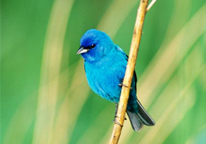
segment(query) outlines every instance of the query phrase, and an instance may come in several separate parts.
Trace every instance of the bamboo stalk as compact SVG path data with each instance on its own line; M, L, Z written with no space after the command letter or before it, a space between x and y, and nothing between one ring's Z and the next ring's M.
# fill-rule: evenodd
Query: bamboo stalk
M126 111L129 94L132 80L136 62L137 57L139 48L142 31L144 20L148 3L148 0L141 0L136 19L133 36L132 41L130 48L130 50L128 62L122 88L119 104L117 113L116 122L114 126L112 135L110 140L110 144L117 144L119 140L119 138L121 134L122 126L119 125L123 125L125 116L125 111Z

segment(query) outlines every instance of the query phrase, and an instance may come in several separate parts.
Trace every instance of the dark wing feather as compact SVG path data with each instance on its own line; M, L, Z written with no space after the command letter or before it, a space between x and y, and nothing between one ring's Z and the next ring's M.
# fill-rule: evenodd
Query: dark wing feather
M137 78L136 71L134 71L134 75L135 83L135 91L136 89L136 84L138 80ZM126 59L128 62L128 55L126 55Z
M148 126L152 126L155 125L155 122L152 118L147 112L142 105L138 99L137 100L139 107L139 113L138 114L141 120L144 124Z

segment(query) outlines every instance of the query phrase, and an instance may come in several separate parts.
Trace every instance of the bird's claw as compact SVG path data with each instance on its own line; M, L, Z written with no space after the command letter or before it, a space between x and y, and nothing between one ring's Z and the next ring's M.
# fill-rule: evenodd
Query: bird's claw
M116 118L119 117L115 114L117 114L118 104L116 102L116 107L114 120L113 121L114 123L120 125L118 126L123 127L123 125L121 125L118 121L117 123ZM125 117L124 120L127 120Z
M121 125L118 121L117 123L116 118L119 117L115 115L115 117L113 121L114 123L120 125L118 126L123 127L123 125ZM127 120L125 117L124 120Z
M123 125L120 124L119 122L116 121L116 118L113 121L115 124L118 124L120 127L123 127ZM116 116L115 116L116 117Z
M123 86L128 88L130 88L129 87L125 85L122 83L123 84L118 84L121 88ZM131 87L130 87L131 90L133 88Z

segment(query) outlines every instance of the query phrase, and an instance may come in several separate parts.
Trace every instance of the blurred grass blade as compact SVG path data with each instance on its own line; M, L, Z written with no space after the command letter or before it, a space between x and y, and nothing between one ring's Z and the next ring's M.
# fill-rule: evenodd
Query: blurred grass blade
M32 124L33 120L35 119L35 115L33 111L35 107L33 102L35 101L35 97L37 94L37 92L33 92L36 94L32 94L28 96L27 97L20 105L16 110L14 115L12 118L10 124L9 122L9 126L7 129L4 140L3 144L13 144L11 143L19 144L17 143L21 144L25 138L27 132L29 128ZM66 75L68 75L68 69L67 69L58 76L60 77L57 77L48 83L46 86L50 85L56 81L57 79L61 79L65 78ZM13 129L19 127L17 126L21 126L22 127L18 130L21 130L21 132L18 131L18 135L16 130L15 132ZM18 138L13 139L10 137L14 137L16 136L19 135ZM25 119L27 120L28 121L24 122ZM24 120L20 120L23 119L24 119Z
M36 93L32 94L32 95L27 97L18 108L15 112L15 113L12 118L7 129L3 142L3 144L22 144L25 137L34 119L33 111L34 111L35 106L33 102L35 99L35 97ZM26 122L25 120L26 118Z
M162 46L154 58L151 63L147 68L142 76L139 81L139 85L138 96L139 96L141 101L146 104L146 108L154 100L155 96L158 92L159 88L160 87L168 80L178 65L200 36L204 33L206 29L205 24L206 26L206 20L205 22L206 17L205 12L206 14L206 4L202 6L202 7L191 19L180 31L168 45L166 48ZM181 50L181 54L180 56L180 52Z
M171 132L184 117L187 113L193 106L195 102L195 99L194 92L191 91L191 89L186 93L184 93L184 92L179 95L179 98L176 98L169 106L165 111L163 115L159 118L157 123L156 124L155 128L152 129L144 136L140 142L140 144L146 144L144 143L150 144L155 142L156 143L163 143L164 141ZM160 133L161 133L161 137L157 139L156 138L159 134ZM181 102L181 99L182 101L184 97L184 103ZM171 126L167 127L168 123ZM178 109L175 108L178 107Z
M85 78L84 75L81 74L84 73L82 59L81 59L77 65L77 66L74 73L75 74L71 85L67 92L66 93L66 97L63 101L57 114L56 121L54 125L54 133L53 144L57 144L62 143L60 144L65 144L69 143L72 133L79 115L80 115L82 107L83 107L86 100L89 95L88 93L89 93L90 88L89 88ZM79 89L80 87L81 89L81 90Z
M47 86L45 85L48 83L56 77L58 77L60 70L61 61L63 46L64 39L69 15L72 7L73 1L69 0L56 0L53 5L46 35L45 44L43 54L43 58L41 71L40 84L38 100L38 105L35 126L33 141L33 144L47 144L52 143L53 133L53 128L55 117L56 106L58 91L59 80L58 79L51 84Z
M107 10L104 15L100 21L98 27L97 25L97 29L98 29L105 32L112 38L114 37L122 24L125 20L127 16L128 16L132 9L139 1L133 0L129 0L126 4L124 0L114 0ZM122 16L117 16L117 15L121 15Z
M204 144L205 142L206 136L205 138L206 132L206 124L203 126L196 132L190 137L189 138L186 142L186 144L197 144L195 143L200 144Z
M97 133L96 132L96 128L103 123L102 119L103 121L105 117L107 112L111 110L111 107L107 106L109 107L107 107L101 112L99 114L95 120L94 124L91 125L87 131L87 133L86 133L78 140L77 144L88 143L88 144L98 142L100 141L96 138L98 136L94 136L99 134ZM111 123L112 125L112 122ZM89 138L91 139L88 139Z
M148 143L148 144L154 141L155 140L155 136L158 135L158 134L162 128L165 130L164 135L164 137L158 138L158 142L162 143L164 140L180 121L184 116L186 113L186 111L185 111L180 114L180 108L179 110L180 105L182 106L183 104L177 104L182 102L186 105L184 105L185 109L186 107L191 108L191 106L190 104L194 105L195 98L192 98L191 101L192 102L185 100L186 98L190 99L188 95L191 95L193 92L190 91L194 82L200 74L204 72L206 70L206 66L201 66L201 64L196 64L200 66L201 67L197 67L196 72L194 75L189 77L187 82L186 83L186 84L182 90L179 90L179 95L178 93L171 95L171 93L170 91L169 93L171 87L172 86L168 85L169 86L167 90L168 92L164 92L159 96L154 105L152 108L154 114L156 114L156 117L161 117L157 119L156 118L156 123L155 127L149 130L142 139L141 142L142 143ZM174 123L173 127L171 126L166 129L163 128L167 126L167 124L166 124L169 119L170 115L175 113L175 110L177 114L179 111L179 116L178 116L180 119L176 121L174 121ZM176 84L173 86L178 86L177 81L178 80L173 80L173 85L175 81L176 81ZM171 96L169 98L167 94L167 93L170 94ZM168 108L164 108L165 105ZM176 107L178 107L178 110L176 110ZM161 111L165 109L165 111ZM173 91L175 90L173 89L172 89ZM191 96L194 97L196 97L195 96ZM150 137L150 139L147 138ZM170 124L172 123L171 121ZM161 132L162 134L162 129Z

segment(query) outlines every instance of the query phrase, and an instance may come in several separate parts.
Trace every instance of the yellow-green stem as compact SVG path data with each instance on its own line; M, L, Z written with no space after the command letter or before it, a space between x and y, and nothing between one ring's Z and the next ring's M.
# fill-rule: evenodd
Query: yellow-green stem
M125 75L123 82L123 85L120 98L117 115L116 120L116 122L114 126L112 136L110 140L110 144L117 144L119 140L119 138L121 134L122 127L119 125L123 125L127 106L128 99L130 91L131 84L135 67L137 57L139 48L142 31L144 20L148 3L148 0L141 0L137 14L134 30L132 41L131 43L129 57Z

